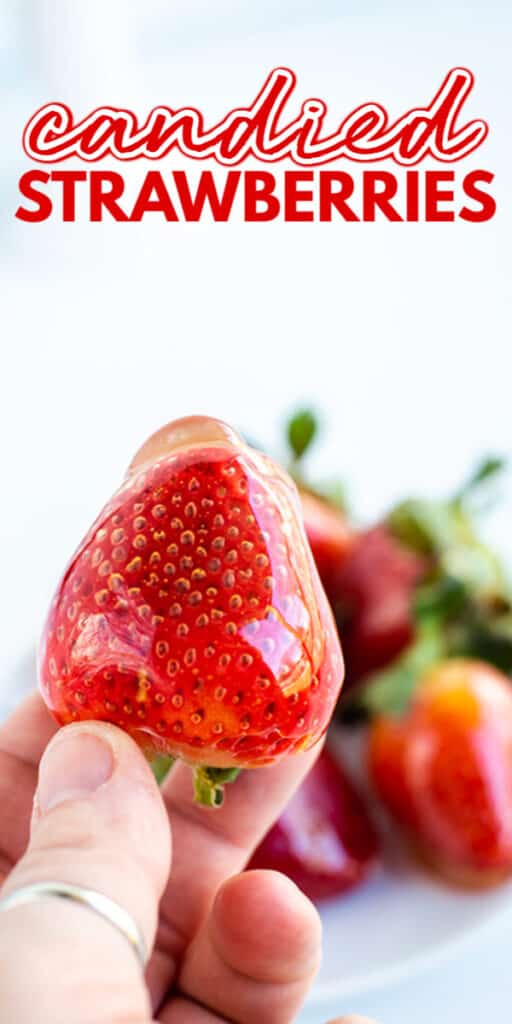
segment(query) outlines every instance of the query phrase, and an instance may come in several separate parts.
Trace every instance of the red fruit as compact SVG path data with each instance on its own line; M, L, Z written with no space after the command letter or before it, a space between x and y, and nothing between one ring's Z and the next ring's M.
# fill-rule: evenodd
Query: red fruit
M269 764L288 753L311 747L326 730L342 679L342 659L332 617L316 573L300 523L296 491L288 477L274 463L245 446L239 437L218 421L194 418L173 423L148 440L132 465L128 478L99 516L70 563L52 604L41 647L41 691L59 723L95 718L111 721L132 734L141 745L206 766L228 769Z
M300 495L305 528L307 536L321 580L328 593L339 566L350 550L355 537L353 530L349 527L346 517L334 506L328 502L308 492L302 491Z
M343 643L349 681L353 682L370 672L383 667L401 653L414 637L412 598L415 585L425 572L426 562L397 542L387 529L381 525L360 534L352 544L326 589L335 613Z
M512 871L512 693L506 677L485 663L454 658L429 671L419 685L409 710L403 718L380 717L373 725L370 738L370 768L376 789L393 817L405 830L420 853L442 873L463 884L491 884Z
M340 766L325 748L277 822L266 836L254 854L249 867L279 870L290 878L313 900L321 900L341 894L361 882L374 864L378 851L377 836L361 797Z

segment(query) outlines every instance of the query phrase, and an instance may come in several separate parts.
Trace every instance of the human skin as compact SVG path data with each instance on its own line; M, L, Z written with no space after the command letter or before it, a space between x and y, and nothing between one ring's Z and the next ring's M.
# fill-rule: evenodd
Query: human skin
M280 765L242 774L220 810L208 811L193 804L187 767L178 765L159 792L144 757L129 736L107 723L85 722L57 730L38 694L32 695L0 729L0 863L1 897L25 884L57 878L99 890L114 899L134 916L152 953L144 976L125 938L99 916L73 904L48 899L0 913L0 961L2 965L0 1019L31 1023L36 1005L40 1024L148 1024L151 1019L166 1024L256 1024L264 1017L266 1024L287 1024L294 1019L318 968L321 943L320 923L315 909L289 880L275 872L242 872L251 852L312 763L317 752L294 756ZM350 1024L355 1018L338 1018L337 1024Z

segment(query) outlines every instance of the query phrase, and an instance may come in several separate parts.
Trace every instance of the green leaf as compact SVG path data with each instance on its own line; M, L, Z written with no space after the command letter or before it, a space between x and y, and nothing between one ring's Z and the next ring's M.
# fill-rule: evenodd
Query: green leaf
M457 530L454 518L455 513L448 504L426 500L408 499L397 505L390 513L387 520L388 526L395 537L407 546L422 554L432 555L438 553L454 543Z
M444 551L440 557L440 570L448 577L459 582L467 591L468 597L479 603L492 605L497 601L509 601L508 583L504 569L498 556L489 548L475 539L470 543L455 544Z
M512 613L508 611L494 616L479 614L473 609L473 614L468 616L466 620L454 623L447 632L447 636L450 652L457 656L461 655L479 659L510 675L512 674Z
M295 459L301 459L310 446L318 431L318 422L316 417L312 411L308 410L300 410L289 420L287 431L288 441Z
M381 714L401 715L405 712L420 678L426 670L443 658L446 652L442 631L436 622L432 621L419 628L417 638L396 661L387 668L371 676L362 686L357 696L359 701L370 715Z
M471 515L463 505L452 502L437 502L411 499L398 504L388 516L387 523L394 536L408 547L432 559L429 582L444 589L444 597L448 597L449 587L454 597L455 587L466 590L468 599L484 603L509 599L508 585L501 561L493 551L479 540Z
M161 785L165 779L173 765L176 759L173 757L162 754L160 755L156 755L151 761L151 768L158 785Z
M455 495L453 500L456 504L465 501L482 483L488 482L491 478L495 477L503 471L507 464L507 460L502 456L488 456L481 461L465 483L461 487Z
M447 575L442 575L432 581L418 586L413 597L413 606L416 619L422 620L426 618L442 620L460 612L464 607L468 599L467 590L461 580Z

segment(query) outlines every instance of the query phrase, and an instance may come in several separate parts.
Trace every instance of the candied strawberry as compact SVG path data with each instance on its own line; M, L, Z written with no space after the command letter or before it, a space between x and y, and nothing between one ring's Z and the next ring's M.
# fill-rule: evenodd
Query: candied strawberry
M362 798L342 768L328 751L324 749L277 822L268 833L254 854L248 867L278 870L290 877L310 899L317 901L340 895L360 883L375 863L378 851L378 839Z
M288 477L274 463L247 447L227 426L205 418L191 418L165 427L141 449L124 484L103 510L70 563L52 604L41 647L41 688L48 705L60 723L92 718L107 720L130 732L142 745L212 769L228 770L270 764L286 754L313 746L327 727L342 680L342 658L331 614L319 581L300 522L296 490Z
M410 708L403 717L381 716L372 725L369 748L371 773L376 788L391 815L406 832L416 848L438 871L462 884L491 884L512 871L512 692L507 678L485 663L454 658L439 664L424 676L414 694Z

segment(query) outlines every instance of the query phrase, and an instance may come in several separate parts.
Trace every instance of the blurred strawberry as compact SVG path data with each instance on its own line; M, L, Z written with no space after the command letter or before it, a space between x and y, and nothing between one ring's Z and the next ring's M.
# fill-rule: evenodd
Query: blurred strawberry
M494 884L512 871L512 691L506 677L485 663L464 659L451 659L440 663L425 674L414 691L407 710L401 715L383 714L376 718L371 728L369 751L370 769L375 788L395 821L402 827L416 849L436 870L461 884Z
M414 639L413 598L414 588L425 572L426 561L423 555L411 550L394 537L384 524L358 533L351 527L345 510L343 496L338 487L332 501L333 487L311 490L304 477L303 460L318 432L318 422L313 413L304 409L293 416L288 425L288 442L293 456L292 471L299 485L306 531L318 570L335 615L340 633L343 639L347 674L345 688L374 669L380 669L402 652Z
M395 539L384 525L379 525L358 535L343 559L339 561L326 589L334 611L340 633L343 639L348 685L368 673L384 666L400 654L413 640L415 632L413 605L414 589L426 570L426 560L405 547Z
M339 568L352 548L356 535L354 531L349 525L346 515L336 506L315 494L302 490L301 500L305 529L318 571L325 589L329 593L332 589Z
M325 748L317 761L277 822L269 832L254 854L248 867L278 870L290 877L311 899L316 901L339 895L361 882L374 864L378 853L378 839L361 797L341 767Z

